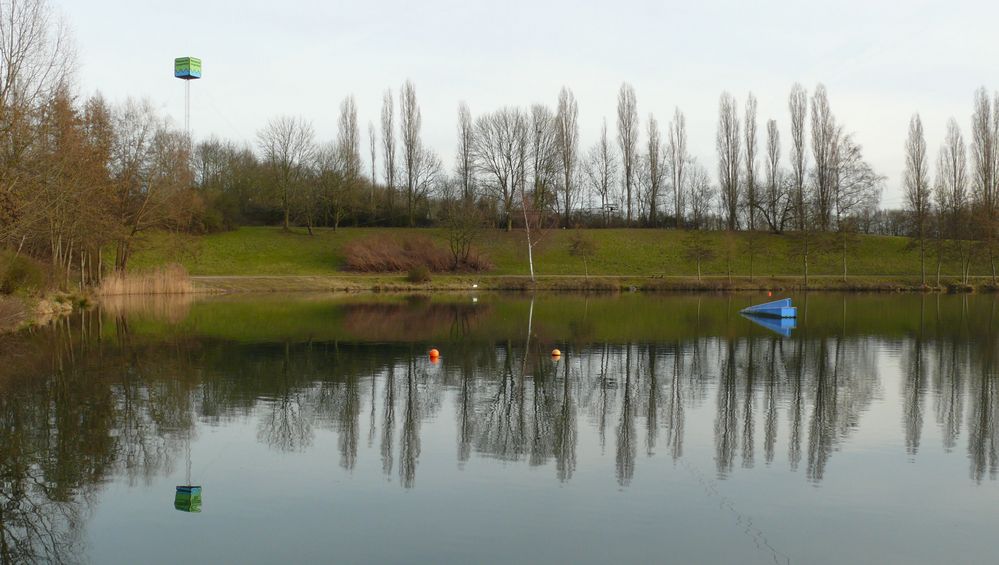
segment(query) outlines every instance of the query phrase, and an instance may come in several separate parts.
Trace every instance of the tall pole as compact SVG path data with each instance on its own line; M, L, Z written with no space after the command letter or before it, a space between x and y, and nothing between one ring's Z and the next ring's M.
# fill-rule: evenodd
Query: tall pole
M187 138L189 143L191 142L190 127L190 80L185 80L185 130Z

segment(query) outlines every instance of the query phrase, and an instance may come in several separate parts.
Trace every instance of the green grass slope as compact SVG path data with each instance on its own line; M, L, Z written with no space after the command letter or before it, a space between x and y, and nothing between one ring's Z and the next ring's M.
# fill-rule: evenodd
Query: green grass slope
M351 241L370 236L412 237L416 235L426 236L447 247L446 231L440 229L362 228L320 229L312 237L297 228L290 233L272 227L245 227L234 231L197 237L160 233L148 235L130 263L130 269L141 270L172 262L183 264L192 275L344 275L344 246ZM584 230L596 243L596 254L589 262L589 275L606 276L696 276L696 264L684 258L685 241L691 236L683 231L642 229ZM701 235L715 257L701 265L704 276L726 275L730 266L735 276L785 276L800 276L801 266L794 238L786 235L708 232ZM906 237L860 236L850 246L847 261L849 275L873 277L913 277L919 274L919 254ZM522 231L487 230L475 246L496 265L489 275L528 275L525 237ZM553 230L544 234L535 251L535 270L541 276L560 275L583 276L584 262L568 253L573 230ZM842 272L842 256L831 241L816 246L820 251L809 255L810 275L839 276ZM944 261L942 272L952 278L960 272L956 261ZM972 274L985 275L990 272L983 257L973 265ZM935 278L935 257L927 251L927 278Z

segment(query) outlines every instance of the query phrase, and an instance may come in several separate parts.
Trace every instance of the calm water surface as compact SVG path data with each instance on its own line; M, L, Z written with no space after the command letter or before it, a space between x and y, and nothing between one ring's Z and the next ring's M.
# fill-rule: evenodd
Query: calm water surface
M795 296L801 317L788 337L740 317L737 310L764 298L754 295L658 296L485 295L440 297L358 296L246 297L112 303L66 321L0 340L0 558L1 562L192 563L996 563L999 557L999 303L995 296L833 295ZM175 497L176 485L202 484L200 501ZM430 346L442 350L439 363L426 358ZM564 353L556 362L547 353L555 346Z

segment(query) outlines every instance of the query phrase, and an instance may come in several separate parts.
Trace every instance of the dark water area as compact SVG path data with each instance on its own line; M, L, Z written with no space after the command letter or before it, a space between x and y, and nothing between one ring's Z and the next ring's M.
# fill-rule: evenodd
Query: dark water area
M54 324L0 339L0 562L193 563L995 563L999 511L999 301L995 295L794 295L800 318L788 336L746 320L738 310L766 299L758 295L479 295L434 296L255 296L113 302ZM177 485L202 485L201 496L176 496ZM433 346L443 354L435 363L426 353Z

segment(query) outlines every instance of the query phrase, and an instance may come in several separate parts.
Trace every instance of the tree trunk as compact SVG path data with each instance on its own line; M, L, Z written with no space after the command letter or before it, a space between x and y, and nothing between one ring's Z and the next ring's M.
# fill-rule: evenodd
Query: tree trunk
M806 289L808 286L808 251L807 228L804 232L803 241L803 264L804 286Z
M842 272L843 282L846 283L848 274L847 271L847 247L845 237L842 242Z
M991 267L992 275L992 283L995 285L997 277L995 261L993 250L990 244L989 251L989 258Z
M415 197L413 181L411 174L407 174L407 214L409 227L415 227L415 215L414 211Z
M962 259L962 267L963 283L968 285L969 279L970 268L971 260L971 251L966 246Z
M921 285L924 286L926 285L925 262L925 250L924 239L920 236L920 251L921 273Z
M70 285L71 272L72 262L72 257L73 243L71 240L68 251L66 255L66 263L65 267L66 273L65 272L66 282L66 286L69 287Z
M118 242L116 253L115 266L115 270L124 272L126 268L129 255L129 245L127 240L122 240Z
M284 210L283 227L284 231L290 231L290 208L289 197L287 187L285 187L282 194L282 202Z
M535 283L535 275L533 265L533 246L531 238L530 224L527 212L526 203L523 199L523 193L522 195L522 207L525 223L525 227L528 249L528 256L530 275L532 283ZM508 232L511 228L511 219L508 215Z
M527 225L526 230L528 246L528 255L530 275L532 283L536 283L534 270L533 265L533 247L530 234L530 229Z

